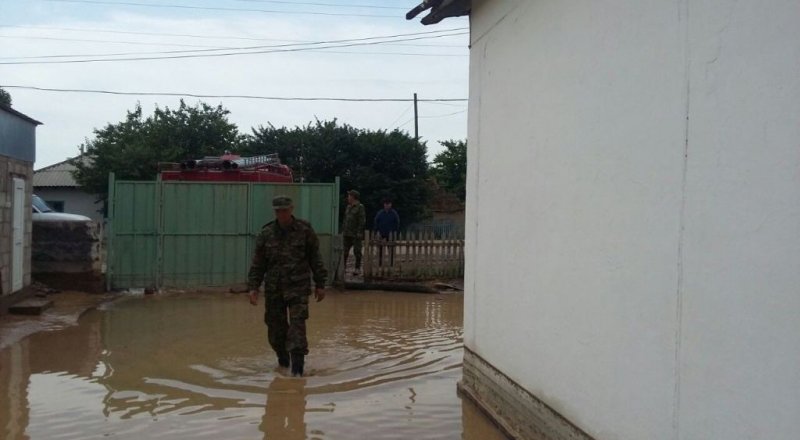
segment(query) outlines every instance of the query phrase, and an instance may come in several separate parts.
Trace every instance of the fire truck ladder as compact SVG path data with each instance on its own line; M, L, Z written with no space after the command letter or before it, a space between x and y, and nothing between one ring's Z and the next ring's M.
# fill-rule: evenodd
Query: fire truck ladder
M224 166L227 169L254 169L268 165L280 165L280 161L277 153L272 154L248 157L225 161Z

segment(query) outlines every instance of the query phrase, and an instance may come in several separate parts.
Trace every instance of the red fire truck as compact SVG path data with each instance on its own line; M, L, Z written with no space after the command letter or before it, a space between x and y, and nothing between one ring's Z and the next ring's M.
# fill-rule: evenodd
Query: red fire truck
M277 154L273 154L250 157L243 157L227 152L221 156L209 156L196 160L189 160L178 163L165 163L159 164L161 172L161 179L167 181L214 181L269 182L292 183L293 179L292 171L287 165L281 164Z

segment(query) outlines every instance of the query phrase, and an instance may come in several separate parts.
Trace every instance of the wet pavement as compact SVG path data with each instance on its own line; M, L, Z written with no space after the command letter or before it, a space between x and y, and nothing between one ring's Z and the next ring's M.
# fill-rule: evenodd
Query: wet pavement
M502 440L506 439L471 403L456 396L456 383L461 376L463 295L457 294L434 295L378 292L330 292L324 302L312 304L308 332L311 353L306 360L307 378L291 378L278 365L266 342L262 300L257 308L249 305L244 294L172 294L123 298L84 314L76 324L34 333L6 344L0 351L0 439L136 438L171 439L457 439ZM18 322L0 327L2 332L26 327Z

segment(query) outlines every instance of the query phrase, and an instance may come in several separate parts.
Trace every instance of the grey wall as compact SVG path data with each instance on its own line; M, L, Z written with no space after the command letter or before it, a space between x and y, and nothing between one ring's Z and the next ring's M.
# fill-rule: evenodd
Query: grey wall
M103 220L103 216L101 212L97 212L102 208L102 203L94 204L98 197L75 188L38 187L34 189L34 192L45 201L60 201L64 202L64 212L66 213L83 215L88 217L102 226Z
M36 125L17 116L1 108L0 109L0 155L7 156L15 159L33 163L35 160L35 131Z

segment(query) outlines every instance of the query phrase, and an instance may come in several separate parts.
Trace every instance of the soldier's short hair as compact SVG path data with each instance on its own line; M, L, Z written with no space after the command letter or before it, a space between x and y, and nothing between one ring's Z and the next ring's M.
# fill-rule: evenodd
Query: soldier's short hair
M293 202L291 198L287 196L281 195L273 198L272 203L273 209L284 209L289 208L293 206Z

